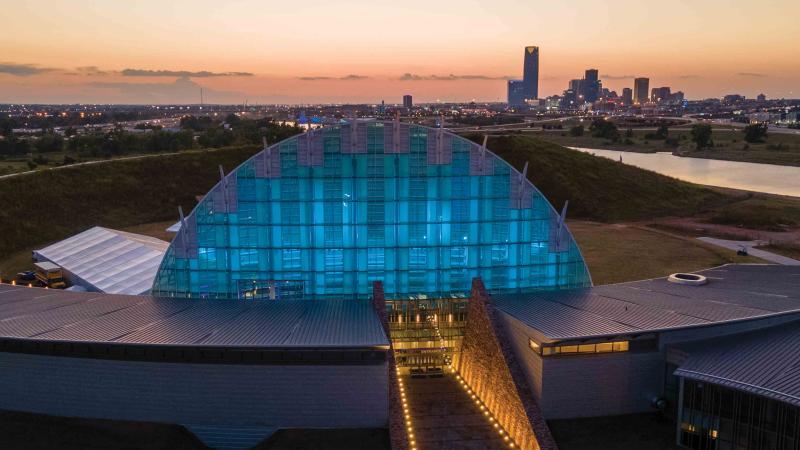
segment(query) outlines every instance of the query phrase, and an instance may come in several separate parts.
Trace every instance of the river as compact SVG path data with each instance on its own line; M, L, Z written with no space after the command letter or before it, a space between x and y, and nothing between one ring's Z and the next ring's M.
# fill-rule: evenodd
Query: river
M684 157L679 157L666 152L654 153L640 153L598 149L576 148L574 149L619 161L621 156L624 163L694 183L745 190L800 197L800 167L729 161Z

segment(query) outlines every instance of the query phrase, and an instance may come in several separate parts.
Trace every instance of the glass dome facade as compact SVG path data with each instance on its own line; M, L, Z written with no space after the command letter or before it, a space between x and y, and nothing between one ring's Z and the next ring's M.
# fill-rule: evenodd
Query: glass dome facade
M387 298L468 294L473 277L481 277L490 293L591 286L591 280L581 254L566 226L541 193L520 173L484 147L443 130L397 122L353 121L301 134L266 148L223 177L186 218L160 266L152 291L154 295L205 298L281 298L370 297L373 281L382 280Z

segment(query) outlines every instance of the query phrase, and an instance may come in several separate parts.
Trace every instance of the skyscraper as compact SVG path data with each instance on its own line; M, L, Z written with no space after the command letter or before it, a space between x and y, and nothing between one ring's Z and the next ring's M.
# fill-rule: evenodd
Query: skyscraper
M624 105L628 106L632 104L633 92L631 88L623 88L622 93L622 101Z
M597 100L599 95L600 87L599 78L597 69L589 69L585 71L585 75L583 85L583 95L585 101L591 103Z
M580 79L572 79L574 80L570 80L568 89L573 91L576 93L581 93L581 96L583 91L583 86L584 80Z
M648 99L649 89L649 78L636 78L634 81L633 103L637 104L641 104L646 103Z
M539 64L539 46L526 46L525 50L523 76L524 94L524 99L529 100L538 99Z
M509 80L507 85L508 89L508 105L511 107L520 107L526 105L525 84L523 80Z
M659 87L651 89L651 101L655 103L668 102L671 98L671 87Z
M413 107L413 103L412 96L407 94L403 96L403 104L404 108L406 108L410 109Z

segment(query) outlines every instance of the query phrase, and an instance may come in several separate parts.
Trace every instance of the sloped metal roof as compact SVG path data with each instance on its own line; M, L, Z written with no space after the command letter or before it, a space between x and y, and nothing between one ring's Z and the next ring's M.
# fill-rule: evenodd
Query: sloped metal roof
M663 278L574 290L498 295L492 296L492 302L498 309L534 329L548 340L558 340L597 336L639 333L707 325L789 313L800 313L800 267L769 265L727 265L698 272L708 277L708 284L700 286L688 286L669 282Z
M154 297L72 292L0 284L0 338L15 338L42 341L102 342L162 345L215 347L292 348L308 347L365 348L389 346L389 342L370 302L353 300L209 301L169 298L159 299Z
M34 251L37 260L54 262L65 270L72 281L80 284L88 290L113 294L121 294L138 295L148 293L152 286L153 280L169 244L156 238L99 227L95 227L39 250Z
M676 375L744 391L800 406L800 351L800 322L796 322L765 330L710 340L696 344L681 346L682 350L690 355L676 371Z

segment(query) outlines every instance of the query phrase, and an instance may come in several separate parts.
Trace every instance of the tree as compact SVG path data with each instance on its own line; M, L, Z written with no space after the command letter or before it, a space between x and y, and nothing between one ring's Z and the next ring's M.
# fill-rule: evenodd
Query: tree
M768 126L767 124L752 124L745 127L743 131L745 135L745 141L749 143L756 143L763 142L767 138Z
M584 133L584 129L583 125L579 125L572 127L570 130L570 135L576 137L582 136Z
M615 142L619 139L619 132L616 126L613 122L608 121L604 119L595 119L590 126L590 130L593 136L607 139L611 140Z
M696 145L697 149L701 149L709 147L713 147L712 133L712 129L711 125L705 124L695 124L692 128L691 132L692 140Z
M2 117L0 120L0 135L7 137L11 137L13 133L13 129L16 125L15 121L7 117Z
M658 140L659 139L664 140L668 138L669 136L669 129L667 125L663 124L658 127L658 128L655 134Z
M48 133L43 135L35 141L35 146L38 152L42 153L55 152L61 151L63 147L63 140L60 135Z

